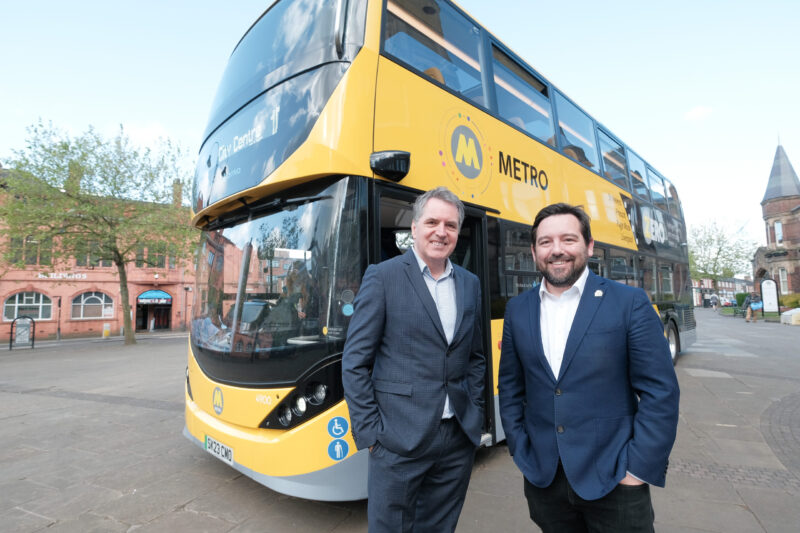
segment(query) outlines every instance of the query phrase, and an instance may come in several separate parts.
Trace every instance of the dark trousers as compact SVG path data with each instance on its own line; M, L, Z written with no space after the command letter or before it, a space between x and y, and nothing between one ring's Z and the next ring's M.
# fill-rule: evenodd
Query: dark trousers
M370 533L386 533L390 532L445 533L454 531L463 505L474 460L475 448L454 418L442 421L434 440L421 457L410 458L398 455L377 443L370 453L368 466L368 521Z
M546 533L653 533L654 516L648 484L633 486L619 485L608 494L597 500L585 500L579 497L570 486L560 462L556 475L551 485L545 488L539 488L524 480L524 491L528 504L531 519Z

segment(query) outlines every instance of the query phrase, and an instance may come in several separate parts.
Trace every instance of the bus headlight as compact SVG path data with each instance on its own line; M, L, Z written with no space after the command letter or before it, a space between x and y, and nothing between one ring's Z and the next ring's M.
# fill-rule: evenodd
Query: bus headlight
M302 396L297 396L297 397L292 408L292 412L297 416L302 416L306 411L307 407L306 398Z
M282 405L279 409L278 417L278 421L284 426L288 427L292 420L292 413L290 409L287 405Z
M326 385L318 382L309 384L306 391L306 398L310 404L315 405L321 405L326 398L328 389Z
M341 379L342 371L341 359L337 359L317 369L304 379L297 383L295 389L290 393L284 396L268 413L259 426L264 429L287 430L314 419L344 400L344 393Z

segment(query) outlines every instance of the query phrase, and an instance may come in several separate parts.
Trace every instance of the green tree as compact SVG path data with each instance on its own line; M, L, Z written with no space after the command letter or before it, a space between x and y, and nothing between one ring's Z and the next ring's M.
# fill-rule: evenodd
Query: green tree
M717 283L720 279L734 277L736 274L750 272L752 258L757 248L756 244L737 238L716 222L710 222L703 225L690 227L689 236L689 259L691 276L695 279L707 278L713 280L715 292L717 289Z
M184 170L184 157L179 147L165 141L157 150L135 148L122 128L114 138L106 139L90 128L83 134L73 137L41 122L29 128L25 149L17 151L2 185L6 196L0 200L0 220L9 238L2 240L4 259L19 262L19 254L12 243L27 242L52 243L52 265L65 263L70 257L81 258L93 265L103 262L116 266L120 287L126 345L135 343L131 317L126 265L136 259L137 251L143 249L167 251L179 259L188 260L197 237L190 225L190 210L182 204L187 174Z

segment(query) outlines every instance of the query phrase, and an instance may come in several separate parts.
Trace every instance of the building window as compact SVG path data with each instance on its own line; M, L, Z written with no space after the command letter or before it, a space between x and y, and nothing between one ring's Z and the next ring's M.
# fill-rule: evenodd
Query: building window
M72 299L72 319L93 318L112 318L114 315L114 300L109 296L100 292L85 292Z
M150 267L161 268L165 268L166 262L167 247L166 243L156 243L149 246L147 252L147 265Z
M32 236L28 236L24 238L10 238L10 263L23 264L29 266L51 266L52 244L52 239L46 239L38 240Z
M101 252L99 244L96 242L89 242L87 248L75 254L76 266L83 267L111 267L113 262L109 259L102 258L100 252Z
M178 265L177 254L177 250L175 245L168 245L168 267L171 269L176 269Z
M38 320L49 320L52 316L52 302L50 298L38 292L22 292L11 296L5 301L3 317L3 321L11 321L20 316L26 315Z
M138 268L143 268L145 263L145 249L143 245L139 245L136 250L135 261L135 266ZM213 259L213 254L211 255L212 259Z
M776 244L782 244L783 240L782 225L782 223L778 221L774 222L775 240Z
M789 294L788 281L787 271L784 267L779 269L779 274L780 286L781 294Z

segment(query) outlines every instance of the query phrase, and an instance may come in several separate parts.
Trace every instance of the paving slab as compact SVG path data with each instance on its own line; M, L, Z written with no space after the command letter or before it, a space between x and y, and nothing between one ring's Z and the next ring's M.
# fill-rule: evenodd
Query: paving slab
M97 515L89 512L80 515L74 518L59 521L46 529L46 533L123 533L129 531L130 526L107 517Z
M116 342L69 343L59 347L53 344L25 354L0 350L0 530L30 532L140 531L309 532L357 533L366 531L366 502L330 503L291 498L266 489L199 449L183 437L183 389L186 354L186 338L150 338L131 348ZM758 322L745 329L741 320L719 316L710 310L697 309L698 343L680 356L676 369L682 392L678 434L671 458L666 488L652 490L658 532L769 532L800 531L800 371L800 329ZM457 533L484 533L488 531L537 531L527 515L521 477L504 444L479 450Z
M743 487L736 487L742 499L757 517L764 530L773 533L796 533L800 528L800 508L797 504L797 495L782 490L774 489Z

